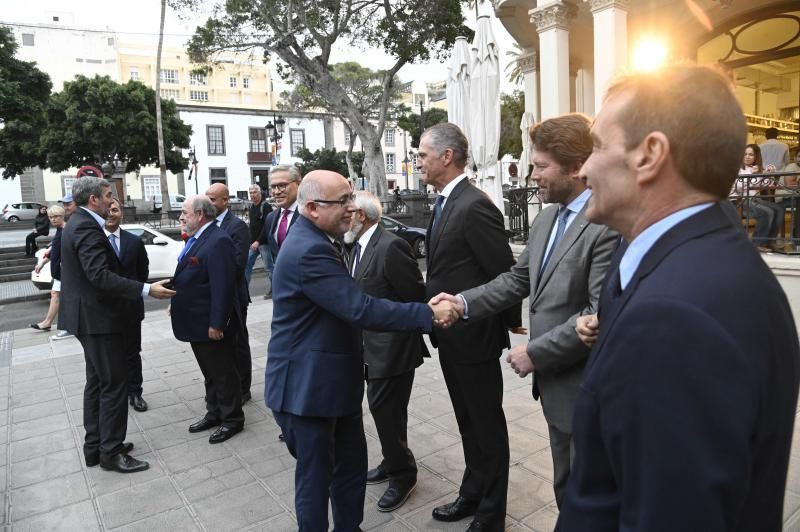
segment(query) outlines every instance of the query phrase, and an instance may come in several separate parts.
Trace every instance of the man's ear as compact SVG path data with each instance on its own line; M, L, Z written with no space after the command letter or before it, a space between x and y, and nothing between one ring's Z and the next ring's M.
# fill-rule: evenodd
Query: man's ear
M671 153L669 140L663 132L657 131L648 134L632 152L634 168L637 173L637 180L641 183L652 181L661 173L671 157Z

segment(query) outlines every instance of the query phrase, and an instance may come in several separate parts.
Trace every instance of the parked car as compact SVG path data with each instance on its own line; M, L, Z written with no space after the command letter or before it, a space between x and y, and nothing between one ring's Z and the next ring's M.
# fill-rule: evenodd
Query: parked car
M170 194L170 210L181 210L182 205L186 198L184 195L178 194ZM161 209L162 205L162 196L159 194L153 198L153 206L154 210Z
M173 239L149 227L138 224L122 224L120 227L140 237L145 246L149 261L149 281L153 281L171 277L175 270L178 256L184 247L184 243ZM51 290L52 280L49 265L46 265L38 274L34 269L31 273L31 280L36 287L41 290ZM38 265L44 260L45 249L40 249L36 254Z
M47 206L40 203L34 202L21 202L23 203L10 204L6 204L2 212L3 220L9 223L14 223L25 220L34 220L39 211L42 206Z
M380 222L384 229L393 233L406 241L411 245L416 257L421 258L426 256L425 238L427 233L426 229L407 226L392 218L383 215Z

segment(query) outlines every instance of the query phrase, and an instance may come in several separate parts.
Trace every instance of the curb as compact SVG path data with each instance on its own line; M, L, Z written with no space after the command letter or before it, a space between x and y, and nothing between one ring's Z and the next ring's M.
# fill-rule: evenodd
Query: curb
M9 304L39 300L48 299L50 298L50 291L39 291L42 293L38 293L30 295L20 296L16 296L4 299L0 299L0 305L4 305Z

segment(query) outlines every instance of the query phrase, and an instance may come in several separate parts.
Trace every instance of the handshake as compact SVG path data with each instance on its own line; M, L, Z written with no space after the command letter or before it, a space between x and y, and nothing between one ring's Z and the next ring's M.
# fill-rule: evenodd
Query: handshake
M464 316L465 309L463 300L458 296L451 295L446 293L440 293L429 300L428 304L433 312L433 322L437 327L444 328L448 328L453 325L456 321Z

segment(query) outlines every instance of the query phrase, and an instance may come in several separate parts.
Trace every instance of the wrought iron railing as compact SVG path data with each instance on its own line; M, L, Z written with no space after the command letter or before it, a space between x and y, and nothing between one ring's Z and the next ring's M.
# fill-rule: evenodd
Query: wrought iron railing
M538 195L539 191L539 186L515 188L510 189L505 193L509 201L509 231L511 240L517 242L527 242L529 229L531 221L529 215L529 206L541 206L541 200Z

